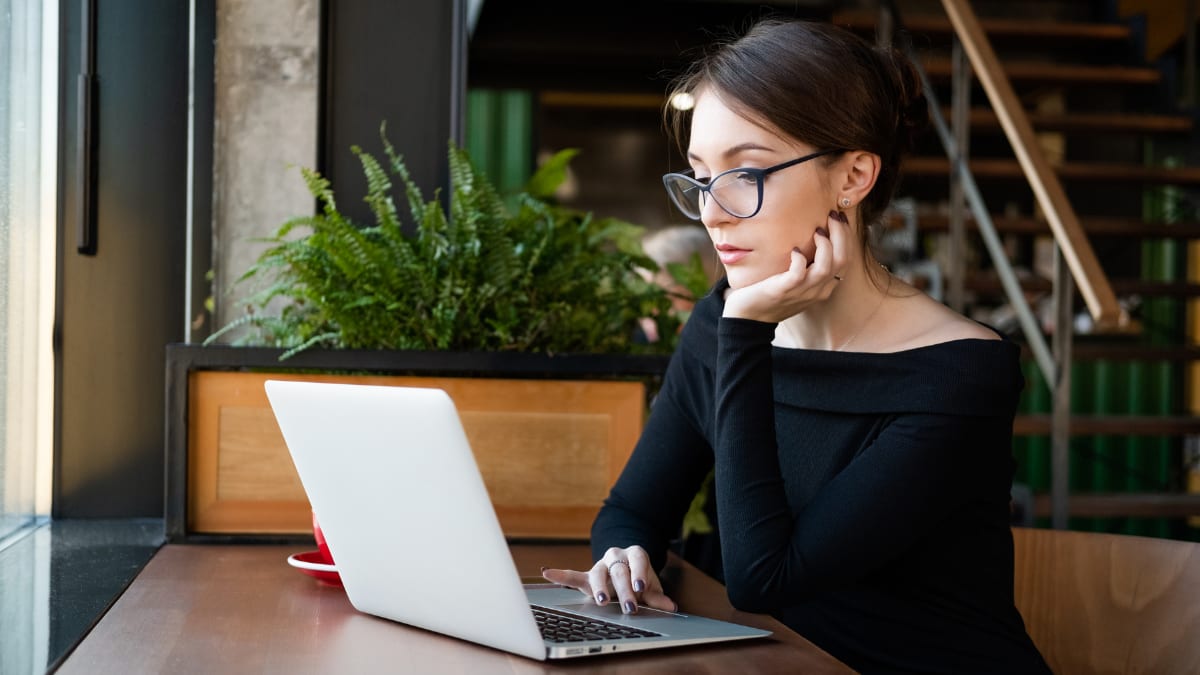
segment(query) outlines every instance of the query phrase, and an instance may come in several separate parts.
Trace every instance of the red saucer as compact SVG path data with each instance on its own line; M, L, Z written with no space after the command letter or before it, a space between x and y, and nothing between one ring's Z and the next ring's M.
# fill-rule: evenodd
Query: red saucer
M322 583L333 586L341 587L342 583L336 565L325 563L322 551L308 551L310 552L297 553L288 557L288 564L297 569L301 572L316 579Z

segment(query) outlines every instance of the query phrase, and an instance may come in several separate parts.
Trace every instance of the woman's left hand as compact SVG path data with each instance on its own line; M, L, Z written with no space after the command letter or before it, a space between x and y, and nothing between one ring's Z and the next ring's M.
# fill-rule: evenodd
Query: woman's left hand
M818 229L814 237L815 249L812 265L798 248L792 249L790 265L787 270L745 287L730 291L726 297L724 316L749 319L770 323L777 323L829 298L847 265L846 251L851 232L844 214L831 210L826 220L828 224L827 234Z
M639 605L670 612L678 611L676 603L665 594L660 580L652 567L647 552L640 546L635 545L625 548L610 548L602 558L587 572L570 570L543 568L542 575L547 580L579 591L601 606L617 601L624 613L637 613Z

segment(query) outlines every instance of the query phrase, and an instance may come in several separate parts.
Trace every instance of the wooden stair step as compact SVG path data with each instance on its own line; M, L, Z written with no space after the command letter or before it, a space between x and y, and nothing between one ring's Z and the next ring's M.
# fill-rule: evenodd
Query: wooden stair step
M1068 497L1068 509L1071 516L1086 517L1185 517L1200 514L1200 494L1174 493L1074 493ZM1034 496L1034 514L1039 517L1047 517L1051 515L1052 502L1050 496L1045 494L1039 494Z
M1200 361L1200 347L1188 345L1172 345L1118 344L1091 343L1077 339L1071 347L1072 360L1077 363L1103 360L1112 361L1170 362L1174 363ZM1027 346L1022 345L1022 355L1030 356Z
M1113 86L1118 85L1157 85L1161 80L1161 73L1153 68L1129 66L1103 66L1053 63L1033 61L1008 61L1002 63L1003 69L1011 82L1015 84L1085 84ZM950 58L930 57L921 61L931 80L947 81L953 73Z
M1080 112L1058 113L1046 113L1027 111L1028 118L1035 131L1045 131L1071 133L1092 133L1097 132L1120 133L1161 133L1165 134L1190 133L1194 127L1193 120L1185 115L1170 115L1123 113L1084 113ZM997 116L993 110L986 108L972 108L969 113L969 124L973 130L1000 132L1001 127ZM945 119L950 120L952 113L948 107L942 110Z
M1100 182L1125 182L1194 185L1200 185L1200 167L1175 167L1145 166L1133 164L1097 162L1068 162L1056 167L1056 172L1062 180ZM1014 159L979 158L970 160L970 169L977 179L1025 179L1024 175L1018 162ZM946 157L911 157L904 161L903 172L909 176L945 176L949 174L950 162Z
M1131 30L1123 24L1068 22L1037 22L1028 20L980 17L980 25L989 38L1117 41L1124 41L1130 38ZM952 25L946 16L913 14L902 16L904 29L912 34L950 36L953 32ZM874 31L877 25L878 12L866 11L846 11L835 13L831 19L832 23L856 31Z
M1178 416L1098 415L1094 416L1073 414L1070 420L1069 429L1072 436L1102 435L1125 436L1135 435L1152 436L1180 436L1200 433L1200 417ZM1013 429L1014 435L1021 436L1050 435L1051 430L1051 416L1047 414L1022 414L1015 417Z
M1145 238L1193 239L1200 238L1200 222L1192 222L1168 224L1160 223L1147 223L1140 219L1080 215L1079 219L1085 233L1091 236L1127 236ZM993 215L992 221L999 232L1017 234L1050 234L1049 225L1044 221L1027 216L1015 216ZM949 230L949 216L942 213L919 213L917 219L918 229L924 232L936 232ZM890 228L904 228L903 216L892 213L888 222ZM974 230L976 226L973 216L968 214L966 221L969 229Z
M1188 298L1200 296L1200 284L1181 281L1150 281L1139 279L1122 279L1118 278L1109 280L1113 291L1116 295L1138 295L1152 297L1165 297ZM988 295L1001 295L1005 292L997 278L992 275L969 275L964 284L967 290ZM1052 281L1038 277L1028 277L1020 280L1020 287L1026 291L1049 293L1052 289Z

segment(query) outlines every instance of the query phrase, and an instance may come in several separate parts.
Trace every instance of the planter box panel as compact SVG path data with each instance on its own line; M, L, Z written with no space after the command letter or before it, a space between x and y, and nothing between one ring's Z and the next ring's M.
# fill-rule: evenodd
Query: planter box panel
M229 405L219 408L218 430L219 448L217 463L217 499L221 501L278 501L306 502L306 495L288 454L279 452L279 446L274 443L264 443L264 434L279 434L273 414L268 408Z
M583 381L194 371L188 374L188 436L187 523L190 532L210 534L303 534L311 531L311 511L262 387L270 379L444 388L455 402L504 532L509 537L587 538L593 517L632 451L642 427L646 392L642 381Z

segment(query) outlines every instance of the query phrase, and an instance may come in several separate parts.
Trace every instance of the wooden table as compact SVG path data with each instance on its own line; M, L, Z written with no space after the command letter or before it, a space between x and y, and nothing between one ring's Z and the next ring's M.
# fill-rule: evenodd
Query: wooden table
M843 664L770 617L732 610L721 585L683 562L676 597L683 611L774 630L772 638L747 642L670 649L557 662L539 662L359 613L351 607L342 589L319 584L286 565L286 557L304 547L171 545L162 548L62 666L59 673L355 673L378 672L417 673L497 673L528 674L553 672L622 673L835 673L851 672ZM512 548L521 575L536 577L541 566L584 568L591 563L586 546L518 546Z

